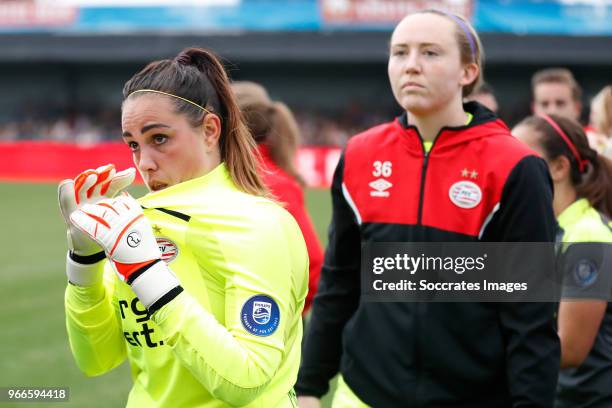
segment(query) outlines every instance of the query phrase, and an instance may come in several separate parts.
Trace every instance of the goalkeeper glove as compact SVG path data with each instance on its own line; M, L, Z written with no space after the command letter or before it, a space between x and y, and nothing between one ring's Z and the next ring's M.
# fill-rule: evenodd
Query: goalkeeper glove
M69 248L67 263L67 274L70 282L84 287L97 282L99 273L95 273L90 265L98 262L104 259L104 253L100 246L72 225L69 219L71 213L85 204L95 202L105 197L112 197L132 183L135 177L135 170L132 168L116 173L114 165L110 164L98 168L94 170L90 169L79 174L74 180L68 179L61 182L58 188L58 198L60 210L67 227L67 236Z
M120 279L129 284L143 305L152 313L167 303L179 294L182 290L180 283L165 262L161 261L161 254L149 222L145 217L139 203L126 193L114 199L106 199L94 204L87 204L70 214L70 219L75 226L86 234L103 248Z

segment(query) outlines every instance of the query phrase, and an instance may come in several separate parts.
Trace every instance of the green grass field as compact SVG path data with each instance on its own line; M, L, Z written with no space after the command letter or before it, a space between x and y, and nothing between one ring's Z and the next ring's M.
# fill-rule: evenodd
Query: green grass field
M78 370L71 356L65 329L63 299L66 282L64 271L64 259L66 251L65 228L56 204L56 184L22 184L0 183L0 242L4 255L0 263L0 292L2 305L0 309L0 322L3 330L0 336L0 387L20 386L45 387L70 387L70 401L62 403L45 403L44 407L99 407L107 408L124 406L131 384L128 365L124 364L111 372L97 378L88 378ZM331 212L331 204L328 192L323 190L309 190L306 195L309 210L323 244L326 240L326 231ZM42 406L40 404L0 402L0 408L12 406L29 407ZM141 187L131 191L136 196L141 196L145 190Z

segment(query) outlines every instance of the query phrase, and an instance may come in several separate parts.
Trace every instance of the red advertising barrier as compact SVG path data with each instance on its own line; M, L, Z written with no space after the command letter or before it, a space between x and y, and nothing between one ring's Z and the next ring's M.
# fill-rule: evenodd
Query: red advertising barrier
M315 187L328 188L331 184L334 172L340 157L341 149L336 147L318 147L312 146L310 147L302 147L298 150L297 159L298 170L305 180L309 187Z
M21 141L17 142L0 142L0 181L56 182L66 178L71 178L88 168L94 168L109 163L114 163L118 169L133 167L131 153L125 144L113 142L90 145L82 145L44 141ZM340 155L340 149L328 147L304 147L299 149L297 160L299 170L310 187L329 187L337 163Z
M133 167L131 152L125 144L115 142L90 145L82 145L44 141L20 141L18 142L0 142L0 180L9 181L15 181L54 182L74 177L85 169L98 167L105 164L114 163L118 169Z

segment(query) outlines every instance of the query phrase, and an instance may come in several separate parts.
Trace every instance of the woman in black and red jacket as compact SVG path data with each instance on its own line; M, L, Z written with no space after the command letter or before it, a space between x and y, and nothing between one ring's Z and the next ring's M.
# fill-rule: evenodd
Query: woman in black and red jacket
M350 139L336 171L332 188L333 216L318 295L314 300L312 321L306 334L303 360L296 387L301 407L319 406L318 399L328 391L328 381L340 371L339 392L333 407L368 405L376 407L452 407L457 408L552 407L559 368L559 341L554 329L554 303L377 303L360 301L360 250L362 242L538 242L553 242L555 233L551 181L544 161L510 135L508 128L490 111L475 102L461 103L481 80L481 44L475 31L463 18L447 13L430 10L409 15L397 26L391 38L388 70L393 94L406 113L394 121L368 130Z

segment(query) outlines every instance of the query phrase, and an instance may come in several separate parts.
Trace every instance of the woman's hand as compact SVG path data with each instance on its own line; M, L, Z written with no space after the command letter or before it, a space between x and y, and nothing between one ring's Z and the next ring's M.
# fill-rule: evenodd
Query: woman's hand
M69 219L70 214L79 209L84 205L94 203L105 198L111 198L126 188L134 181L136 169L132 168L116 173L114 165L108 164L94 170L90 169L81 173L74 179L68 179L61 182L58 188L58 198L60 210L66 224L69 248L72 253L81 256L89 256L101 252L102 248L86 235L74 227Z
M130 285L142 304L148 309L164 296L171 292L176 296L181 290L179 281L161 259L161 254L149 221L145 218L140 204L127 193L123 193L118 198L101 200L95 204L87 204L70 214L70 220L74 225L102 248L113 266L120 279Z

